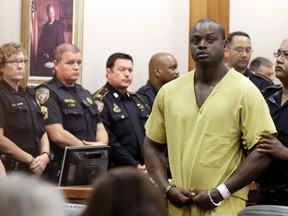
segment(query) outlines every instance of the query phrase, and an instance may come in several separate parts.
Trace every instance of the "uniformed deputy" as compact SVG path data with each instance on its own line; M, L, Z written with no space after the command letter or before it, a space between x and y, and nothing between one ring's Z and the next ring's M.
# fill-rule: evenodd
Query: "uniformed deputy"
M131 56L123 53L115 53L108 58L106 65L106 71L107 83L94 94L94 99L97 104L109 136L109 144L111 147L110 166L121 166L128 165L136 167L141 171L146 172L146 167L143 158L143 144L145 133L144 125L149 115L150 110L139 95L127 91L127 89L131 84L133 77L133 60Z
M135 92L140 95L143 99L146 104L152 109L153 104L155 99L158 92L158 90L153 86L151 81L149 79L146 84L137 90L139 91Z
M273 62L269 59L264 57L256 57L251 61L249 66L249 70L262 75L268 78L274 83L275 77L276 79L275 75L274 66Z
M80 85L75 82L79 79L82 57L80 50L72 44L65 43L58 46L55 50L55 58L54 62L55 68L55 74L52 79L37 87L36 97L42 106L42 110L45 114L44 118L48 135L51 142L51 150L55 156L51 164L51 168L48 174L53 181L57 181L59 176L59 171L61 167L61 163L63 158L64 148L67 146L78 146L104 144L108 144L108 136L103 124L96 105L93 100L92 96L89 91L85 89Z
M176 59L172 54L163 52L159 52L159 53L154 54L151 58L149 62L149 79L146 84L147 85L142 86L137 92L140 96L141 95L146 104L152 109L153 104L157 94L160 88L165 84L179 77L178 64ZM169 178L172 178L170 171L169 162L168 165L167 169L168 173L167 173ZM168 154L167 149L165 153L167 160L168 162Z
M233 68L247 77L257 86L259 90L263 90L267 87L273 85L273 83L271 80L264 76L255 72L252 72L247 68L253 51L251 44L250 36L246 33L241 31L237 31L229 34L227 38L227 47L224 52L227 59L227 65L229 68Z
M40 175L43 171L49 161L49 155L50 151L48 138L45 130L43 118L40 108L36 101L34 89L25 89L20 86L20 82L23 78L25 74L25 70L26 56L25 51L19 44L13 43L8 43L1 46L0 51L0 70L2 76L0 82L0 149L1 157L7 173L21 171Z
M171 54L162 52L158 53L157 53L152 56L149 62L149 79L146 84L146 85L143 86L136 92L141 95L146 104L150 106L151 110L152 109L153 103L156 96L160 88L166 83L179 77L179 73L177 69L178 65L176 58Z
M271 115L275 124L278 134L277 139L273 137L264 137L265 139L263 143L259 143L257 147L259 152L269 153L273 157L273 161L269 168L263 173L257 181L258 187L257 200L257 204L284 205L288 206L288 51L288 39L285 39L276 53L273 53L277 59L275 68L276 76L284 85L277 85L269 87L262 93L269 107Z

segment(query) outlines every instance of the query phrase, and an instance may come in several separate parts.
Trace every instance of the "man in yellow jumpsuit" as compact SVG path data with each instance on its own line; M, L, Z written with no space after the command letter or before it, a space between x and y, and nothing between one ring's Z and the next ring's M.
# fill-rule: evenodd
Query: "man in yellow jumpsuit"
M242 75L233 69L229 70L224 64L223 57L226 44L224 28L218 23L209 19L201 19L190 29L190 47L192 56L196 64L196 69L163 86L160 90L155 100L152 112L146 124L146 135L144 146L145 162L149 173L169 201L169 214L179 216L236 215L245 206L249 190L246 186L257 177L271 162L269 155L257 152L254 148L260 138L259 134L264 131L270 134L276 134L276 129L270 116L268 108L260 92L254 84ZM166 144L168 147L169 161L173 181L169 183L166 172L166 161L164 151ZM244 161L245 153L248 155Z

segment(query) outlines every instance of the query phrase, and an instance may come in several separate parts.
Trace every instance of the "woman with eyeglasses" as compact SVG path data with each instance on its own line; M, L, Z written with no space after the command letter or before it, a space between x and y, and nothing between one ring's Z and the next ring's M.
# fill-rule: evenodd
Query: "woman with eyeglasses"
M20 171L40 175L44 170L49 161L50 147L44 124L43 115L33 92L34 88L22 88L20 85L21 80L25 77L26 55L24 48L19 44L18 44L12 42L4 44L0 47L0 152L1 160L5 167L7 173Z

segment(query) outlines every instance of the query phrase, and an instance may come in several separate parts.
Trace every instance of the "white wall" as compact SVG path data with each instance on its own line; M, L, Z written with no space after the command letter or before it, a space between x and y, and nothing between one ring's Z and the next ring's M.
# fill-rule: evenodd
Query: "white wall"
M127 0L104 0L84 0L83 53L82 85L93 92L105 84L106 80L105 73L105 66L107 58L114 52L124 52L132 55L134 62L134 79L130 89L132 91L137 90L141 85L145 84L148 77L148 61L153 54L160 51L170 52L177 58L180 72L185 74L188 70L188 43L189 21L189 0L181 0L181 2L172 0L147 0L143 1ZM21 41L21 0L11 0L13 1L0 0L1 16L0 23L1 33L0 44L11 41Z
M172 53L178 61L180 73L186 73L188 70L188 53L189 11L189 0L181 0L181 2L173 0L147 0L143 1L127 0L106 0L104 1L86 0L84 7L84 32L83 51L84 59L82 84L87 87L93 92L106 83L105 72L106 59L115 52L123 52L132 55L134 62L134 79L130 89L133 91L138 89L141 85L145 84L148 77L148 63L151 56L156 52L163 51Z
M251 37L252 45L254 51L252 55L251 60L256 57L261 56L268 58L273 62L275 62L275 58L273 56L273 52L279 48L280 44L284 38L288 38L288 29L287 25L288 15L287 11L288 5L288 0L276 0L272 1L268 0L230 0L230 32L239 30L244 31Z
M11 0L13 1L0 0L0 6L1 10L0 17L0 45L4 43L10 42L13 41L20 42L21 40L21 17L22 5L21 0Z
M189 11L190 0L183 0L179 1L171 0L147 0L143 1L131 0L84 0L83 53L83 65L82 84L92 92L101 87L106 82L105 73L105 63L109 55L115 52L125 52L133 56L134 60L134 80L130 89L133 91L145 83L147 79L147 65L150 58L154 53L161 51L171 52L177 58L179 65L179 69L182 74L187 72L188 68L188 51ZM278 48L282 40L288 36L288 29L286 23L288 19L288 14L286 10L288 6L288 0L277 0L273 1L263 0L230 0L230 31L241 30L245 31L251 36L254 52L252 58L259 56L263 56L275 61L272 56L272 52ZM21 22L22 0L16 0L8 1L6 0L0 0L0 6L1 10L0 17L0 44L12 41L20 42L21 38Z

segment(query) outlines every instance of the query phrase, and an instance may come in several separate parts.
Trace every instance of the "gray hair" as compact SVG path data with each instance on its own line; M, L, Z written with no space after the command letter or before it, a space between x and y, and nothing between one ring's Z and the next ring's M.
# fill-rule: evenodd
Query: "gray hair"
M18 173L14 175L11 174L0 178L0 215L3 216L51 216L55 215L60 216L64 216L64 199L60 191L53 187L53 185L43 180L36 176L29 176L25 174Z
M259 67L263 65L263 66L271 68L273 67L273 62L268 59L264 57L258 57L254 59L253 59L250 64L249 69L252 71L259 72Z

